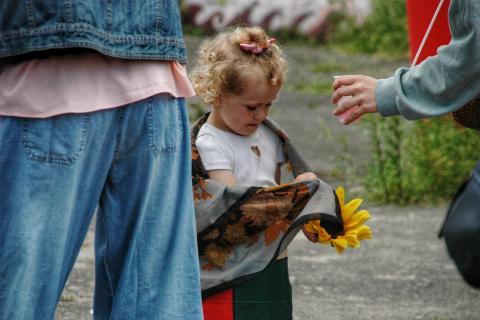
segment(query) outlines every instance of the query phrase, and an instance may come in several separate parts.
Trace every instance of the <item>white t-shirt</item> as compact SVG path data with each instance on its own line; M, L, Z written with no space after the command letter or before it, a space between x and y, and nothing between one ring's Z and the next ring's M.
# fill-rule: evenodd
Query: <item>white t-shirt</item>
M283 145L278 135L265 125L261 124L255 133L249 136L243 136L221 130L207 123L205 123L200 129L196 139L196 145L204 166L207 171L214 170L229 170L233 172L237 185L248 186L259 186L263 187L276 185L275 176L277 165L285 162L285 157L283 149Z

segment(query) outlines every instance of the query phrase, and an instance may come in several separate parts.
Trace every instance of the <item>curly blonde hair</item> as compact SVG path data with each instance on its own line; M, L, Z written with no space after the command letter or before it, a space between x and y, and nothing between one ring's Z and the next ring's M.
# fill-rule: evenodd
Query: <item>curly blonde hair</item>
M269 39L263 28L256 26L252 27L238 27L219 33L215 37L205 40L200 47L198 53L198 63L190 75L196 94L201 97L207 105L213 105L221 95L230 93L241 94L244 88L243 88L248 71L257 70L263 73L269 83L275 86L280 86L284 83L284 78L287 68L287 63L282 54L281 50L274 44L264 50L260 53L255 53L244 50L240 47L240 43L256 44L265 48Z

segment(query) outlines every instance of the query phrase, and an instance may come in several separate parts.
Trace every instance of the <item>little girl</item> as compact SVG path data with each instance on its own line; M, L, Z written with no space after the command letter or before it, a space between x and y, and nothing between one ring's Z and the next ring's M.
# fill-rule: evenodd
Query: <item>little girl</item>
M261 27L240 27L219 34L213 38L206 40L200 48L198 65L191 75L195 91L212 109L206 122L199 131L195 143L204 167L210 178L229 186L274 186L280 183L280 165L285 162L283 145L278 135L263 123L273 102L277 99L287 68L287 63L274 39L268 37ZM235 319L292 319L292 301L291 288L288 277L288 265L285 251L277 260L253 278L233 288ZM204 312L206 320L225 318L221 312L225 304L231 304L226 292L204 299ZM317 179L313 173L308 172L296 177L295 181L306 179ZM316 242L315 235L304 232L309 240Z

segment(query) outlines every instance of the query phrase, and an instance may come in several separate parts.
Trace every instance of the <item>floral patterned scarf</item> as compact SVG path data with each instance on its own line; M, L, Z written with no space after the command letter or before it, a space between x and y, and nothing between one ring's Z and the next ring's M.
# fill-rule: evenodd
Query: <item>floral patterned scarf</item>
M201 279L202 295L206 297L247 280L255 274L263 270L282 253L307 221L319 219L322 227L332 235L341 234L343 227L339 202L332 187L319 179L283 184L271 187L239 186L228 187L208 177L195 144L200 127L207 121L208 113L193 124L191 131L192 169L193 190L194 194L198 244L201 269ZM311 170L284 133L272 120L268 119L264 123L279 135L284 145L288 171L295 176Z

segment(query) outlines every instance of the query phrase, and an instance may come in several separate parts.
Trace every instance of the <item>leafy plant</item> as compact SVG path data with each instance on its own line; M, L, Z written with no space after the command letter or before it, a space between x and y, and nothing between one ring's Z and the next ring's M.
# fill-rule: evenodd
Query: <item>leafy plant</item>
M326 42L333 46L339 46L348 51L367 53L375 53L397 57L404 57L408 52L407 24L406 7L405 0L372 0L373 9L373 13L366 19L364 23L360 24L352 17L348 17L344 14L338 13L332 17L332 28ZM335 0L341 3L345 0Z
M446 199L450 199L460 184L469 174L479 156L480 141L477 131L462 128L457 125L448 117L411 122L398 117L386 118L375 117L367 118L373 150L368 176L364 181L366 189L372 199L380 202L401 204L416 203L437 203Z

